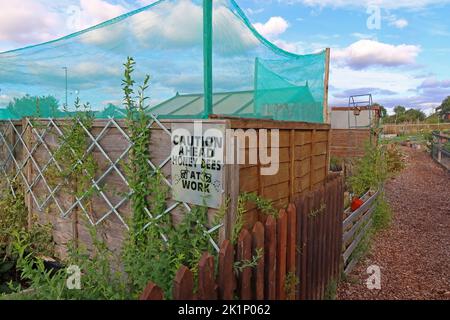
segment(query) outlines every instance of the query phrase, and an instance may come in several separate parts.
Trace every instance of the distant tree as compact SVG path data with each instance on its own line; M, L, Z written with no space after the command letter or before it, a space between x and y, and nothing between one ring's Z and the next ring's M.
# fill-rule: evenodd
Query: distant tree
M385 118L387 115L387 111L385 107L380 105L379 108L380 106L380 114L381 118Z
M444 99L440 106L443 111L445 111L450 112L450 96L448 96L448 97Z
M412 108L406 109L405 107L401 106L396 106L394 109L394 114L390 116L387 115L387 116L383 118L383 123L399 123L424 121L426 118L426 116L424 112L418 109Z
M394 113L393 122L398 123L406 122L404 121L406 120L404 114L406 110L406 108L402 106L399 105L399 106L394 107Z
M42 97L26 95L20 98L16 98L8 104L7 109L20 117L57 117L60 113L58 100L52 96L42 96Z
M405 113L406 109L405 107L399 105L399 106L394 107L394 112L396 115L400 115Z
M439 122L439 115L438 113L434 113L430 115L425 119L425 122L431 124L435 124Z
M405 111L404 115L405 117L405 121L410 122L424 121L426 117L425 113L423 111L416 109L412 108Z
M382 118L386 117L387 113L387 110L383 107L385 106L383 106L378 103L373 103L373 105L371 106L375 107L379 107L380 109L380 117Z
M439 108L439 115L441 118L442 120L446 114L450 113L450 96L448 96L448 97L444 99Z

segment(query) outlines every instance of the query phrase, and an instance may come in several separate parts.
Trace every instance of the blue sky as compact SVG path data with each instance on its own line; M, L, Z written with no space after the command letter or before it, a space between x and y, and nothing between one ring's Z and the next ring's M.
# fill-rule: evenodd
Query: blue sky
M330 85L330 105L346 105L349 94L372 93L375 100L389 107L399 104L423 109L428 112L450 94L450 0L400 0L394 1L374 0L370 1L340 0L236 0L258 31L274 43L289 51L300 53L311 53L330 46L332 50ZM152 2L145 0L23 0L19 3L7 0L0 0L2 10L0 14L0 51L11 49L50 40L93 25Z

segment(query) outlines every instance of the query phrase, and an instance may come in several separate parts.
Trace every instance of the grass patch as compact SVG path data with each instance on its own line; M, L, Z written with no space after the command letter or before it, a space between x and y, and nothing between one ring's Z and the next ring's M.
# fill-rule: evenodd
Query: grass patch
M338 283L335 279L331 279L327 285L325 291L324 296L324 300L336 300Z
M356 259L359 263L370 251L373 237L380 231L386 229L390 226L392 219L392 212L389 205L385 199L384 193L380 193L380 194L375 203L375 208L372 217L372 225L367 231L360 241L351 255L349 261Z
M374 234L373 227L368 230L367 230L366 234L362 237L360 241L352 253L349 259L349 261L353 260L354 259L359 262L360 261L369 253L371 246L371 241Z
M385 198L385 197L384 193L381 193L377 199L376 202L376 206L374 210L372 218L373 222L372 228L374 232L377 232L381 230L385 229L389 227L392 221L392 212L390 207Z

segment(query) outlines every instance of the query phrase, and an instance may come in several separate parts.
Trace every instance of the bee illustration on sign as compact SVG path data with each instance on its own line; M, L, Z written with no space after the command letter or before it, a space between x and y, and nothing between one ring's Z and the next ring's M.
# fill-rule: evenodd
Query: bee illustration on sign
M213 180L215 181L211 184L213 185L215 190L217 191L215 192L220 192L222 191L221 186L221 181L219 180Z

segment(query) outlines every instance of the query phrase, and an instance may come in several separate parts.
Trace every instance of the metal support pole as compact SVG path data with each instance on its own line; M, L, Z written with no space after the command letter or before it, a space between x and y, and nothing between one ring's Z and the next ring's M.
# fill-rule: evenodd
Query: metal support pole
M63 67L63 68L65 71L65 108L68 108L68 71L67 67Z
M212 52L212 32L213 34L212 25L212 0L203 0L203 39L204 75L204 111L203 117L207 118L213 113L212 106Z

